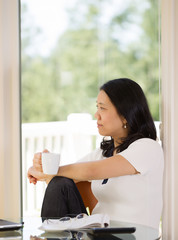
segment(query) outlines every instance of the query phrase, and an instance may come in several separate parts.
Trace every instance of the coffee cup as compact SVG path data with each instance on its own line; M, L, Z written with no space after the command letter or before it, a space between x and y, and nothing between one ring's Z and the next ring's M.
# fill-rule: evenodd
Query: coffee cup
M60 162L60 154L55 153L51 153L47 152L49 153L44 152L43 154L42 152L42 165L43 173L51 175L53 175L57 174Z

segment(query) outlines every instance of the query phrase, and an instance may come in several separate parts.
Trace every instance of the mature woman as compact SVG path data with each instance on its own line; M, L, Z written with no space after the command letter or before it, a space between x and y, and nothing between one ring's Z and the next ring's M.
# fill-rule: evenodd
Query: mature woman
M106 82L100 89L97 99L97 110L95 115L99 133L104 136L110 136L110 139L103 139L100 147L79 161L78 163L66 165L59 168L57 176L46 175L42 173L41 160L41 153L34 154L33 167L29 168L28 175L29 181L35 184L40 180L49 182L45 195L42 210L42 217L59 217L75 213L86 212L85 207L74 182L87 181L92 181L92 191L98 201L92 213L107 213L112 220L124 221L146 225L158 229L162 208L162 182L164 161L162 148L156 140L156 131L154 123L149 110L145 96L140 86L135 82L129 79L123 78Z

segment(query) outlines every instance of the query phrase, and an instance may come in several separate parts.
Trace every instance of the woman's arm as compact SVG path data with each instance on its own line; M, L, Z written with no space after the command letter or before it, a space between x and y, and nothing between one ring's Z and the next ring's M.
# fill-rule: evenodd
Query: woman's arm
M137 172L135 168L123 157L120 155L116 155L102 160L88 162L78 163L71 164L59 167L58 171L57 176L64 176L72 179L77 182L82 181L95 180L108 178L121 176L125 175L129 175L136 174ZM41 160L41 156L40 154L36 154L33 161L33 167L29 169L28 174L29 181L35 184L37 180L38 181L45 181L48 183L55 175L49 175L43 174L42 169Z
M102 160L87 162L71 164L64 166L60 167L58 171L58 176L63 176L74 179L78 181L96 180L100 179L116 177L125 175L129 175L136 174L137 172L133 166L123 157L120 155L116 155Z

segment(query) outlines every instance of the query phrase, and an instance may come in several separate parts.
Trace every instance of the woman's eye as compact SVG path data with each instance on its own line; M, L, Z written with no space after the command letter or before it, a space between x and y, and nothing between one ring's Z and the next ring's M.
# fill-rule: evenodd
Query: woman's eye
M96 105L96 107L97 109L104 110L105 108L101 106Z
M104 110L104 108L99 106L97 106L97 109Z

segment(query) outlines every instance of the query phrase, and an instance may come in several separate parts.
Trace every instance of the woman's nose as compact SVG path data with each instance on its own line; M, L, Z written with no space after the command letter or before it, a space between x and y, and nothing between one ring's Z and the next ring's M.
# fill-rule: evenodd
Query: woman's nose
M94 116L97 120L99 117L98 111L97 110Z

